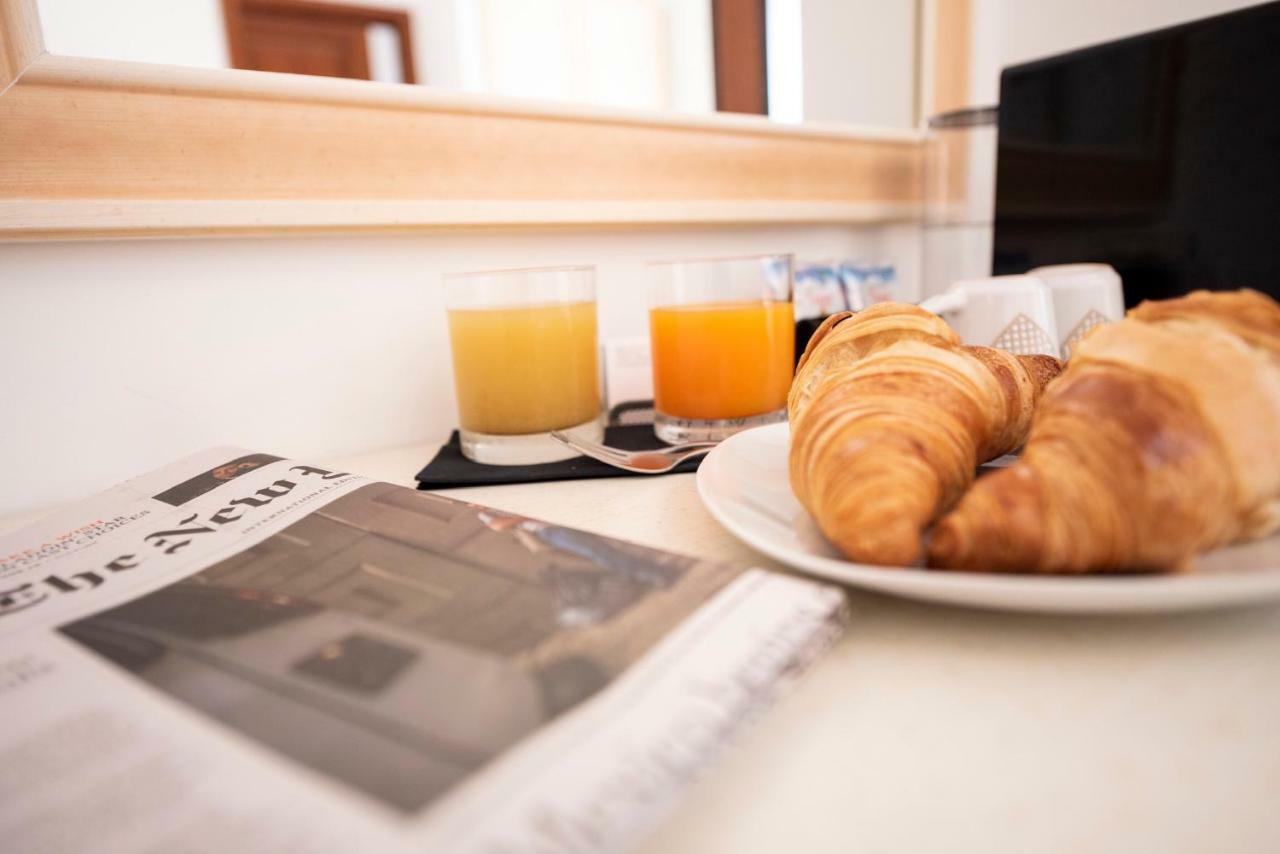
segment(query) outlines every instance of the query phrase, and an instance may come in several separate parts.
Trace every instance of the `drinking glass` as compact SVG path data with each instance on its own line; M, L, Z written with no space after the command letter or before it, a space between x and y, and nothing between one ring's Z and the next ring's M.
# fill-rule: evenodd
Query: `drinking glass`
M925 297L940 294L954 281L989 277L992 273L992 242L995 205L998 128L998 107L974 107L943 113L929 118L925 143L924 172L924 216L922 234L922 292Z
M604 438L597 358L597 330L594 267L562 267L449 274L445 276L446 302L453 358L462 452L473 461L492 464L530 464L566 459L577 454L550 437L551 430L566 429L596 442Z
M793 263L790 254L650 263L649 268L650 288L650 324L655 404L655 434L665 442L717 441L746 428L786 420L786 400L794 368L795 327L792 300Z

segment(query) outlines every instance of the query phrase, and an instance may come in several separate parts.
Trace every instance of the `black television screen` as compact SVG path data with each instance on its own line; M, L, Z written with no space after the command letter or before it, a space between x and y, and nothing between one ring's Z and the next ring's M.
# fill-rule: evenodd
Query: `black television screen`
M1251 287L1280 298L1280 2L1273 2L1004 70L1001 82L993 270L998 274L1020 273L1040 265L1094 261L1111 263L1123 278L1127 305L1204 288L1214 290Z

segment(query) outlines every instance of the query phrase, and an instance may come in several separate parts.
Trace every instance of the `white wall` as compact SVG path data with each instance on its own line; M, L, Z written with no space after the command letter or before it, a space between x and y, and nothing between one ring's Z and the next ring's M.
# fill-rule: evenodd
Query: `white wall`
M469 91L643 109L700 112L714 111L714 77L709 0L454 0L455 51L459 87Z
M998 76L1001 68L1102 42L1259 4L1257 0L973 0L974 43L973 102L977 104L995 103L998 98Z
M38 0L37 6L47 48L52 54L212 68L229 68L221 4L219 0Z
M714 81L709 0L431 0L349 0L360 4L404 9L410 15L419 82L455 90L645 109L703 112L714 111Z
M441 272L572 263L597 264L601 336L647 335L645 260L789 251L811 259L861 257L894 259L914 278L919 250L914 226L879 228L814 227L462 234L426 236L90 242L0 245L0 401L4 402L0 431L0 515L74 499L201 447L227 442L295 456L324 456L440 440L454 426L455 410L441 286Z
M841 122L894 127L914 126L915 52L915 5L914 0L803 0L801 9L804 80L804 117L805 121Z
M901 128L915 126L917 0L767 0L767 64L770 117L786 122L831 122Z
M682 112L715 112L715 75L711 7L710 0L665 0L667 36L669 46L669 62L667 80L669 108Z
M647 109L669 108L667 79L670 50L665 4L654 0L613 0L604 4L595 0L482 0L478 40L461 48L483 56L484 90L498 94L552 100L563 100Z

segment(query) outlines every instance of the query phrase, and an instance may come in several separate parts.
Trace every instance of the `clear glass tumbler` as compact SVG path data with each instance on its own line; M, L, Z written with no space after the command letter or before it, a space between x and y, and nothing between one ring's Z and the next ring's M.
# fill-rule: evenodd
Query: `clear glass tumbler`
M998 132L998 109L994 107L975 107L940 114L929 118L924 161L925 193L922 238L922 296L941 294L955 281L986 277L992 275L992 247L995 200Z
M786 399L794 369L795 326L792 299L793 263L790 254L650 263L650 324L655 402L655 434L668 443L719 440L746 428L786 420Z
M571 430L595 442L604 438L597 355L597 325L594 267L565 267L449 274L445 276L446 300L453 358L462 450L468 458L480 463L514 465L549 462L577 455L550 437L551 430Z

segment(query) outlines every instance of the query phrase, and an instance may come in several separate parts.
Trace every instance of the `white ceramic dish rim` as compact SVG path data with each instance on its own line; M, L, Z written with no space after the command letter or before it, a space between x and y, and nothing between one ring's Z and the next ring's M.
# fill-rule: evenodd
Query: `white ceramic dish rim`
M827 580L915 599L1005 610L1070 613L1123 613L1189 610L1257 604L1280 597L1280 567L1266 567L1228 572L1109 576L1042 576L947 572L917 568L891 568L860 564L808 550L791 529L794 543L770 533L768 523L784 527L784 522L735 498L738 458L749 448L758 455L770 443L785 451L789 435L786 423L751 429L731 437L711 452L699 467L696 480L700 499L714 518L735 536L753 548L793 568ZM767 524L754 527L747 519L753 511ZM794 512L805 514L793 497Z

